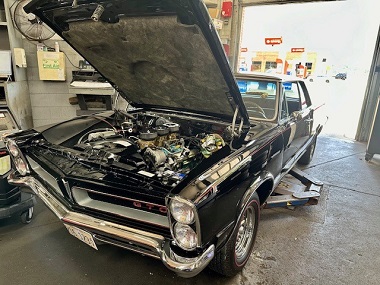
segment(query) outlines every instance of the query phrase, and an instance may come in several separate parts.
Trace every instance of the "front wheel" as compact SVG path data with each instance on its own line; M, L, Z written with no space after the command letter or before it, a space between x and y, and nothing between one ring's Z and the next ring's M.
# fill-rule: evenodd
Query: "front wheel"
M226 244L217 252L210 264L211 269L225 276L234 276L243 269L249 258L253 248L257 234L260 211L260 206L258 194L254 193L251 199L243 209L238 219L238 221L234 230Z

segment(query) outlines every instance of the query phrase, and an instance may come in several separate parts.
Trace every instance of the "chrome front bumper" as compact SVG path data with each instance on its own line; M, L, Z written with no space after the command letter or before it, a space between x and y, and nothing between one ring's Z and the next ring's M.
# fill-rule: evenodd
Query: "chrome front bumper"
M31 176L21 177L16 177L12 172L8 177L8 182L14 185L21 186L25 186L31 189L61 221L67 224L82 228L93 234L95 239L104 242L112 244L158 258L160 258L167 268L173 271L182 277L188 278L196 275L206 267L214 256L214 245L209 246L202 254L197 257L193 258L180 257L171 251L168 240L162 236L111 222L99 219L83 214L72 211L52 195L38 180ZM94 232L101 233L101 235L114 237L117 240L122 242L113 243L106 239L98 238ZM137 247L130 247L131 243L137 245ZM149 250L143 250L144 248Z

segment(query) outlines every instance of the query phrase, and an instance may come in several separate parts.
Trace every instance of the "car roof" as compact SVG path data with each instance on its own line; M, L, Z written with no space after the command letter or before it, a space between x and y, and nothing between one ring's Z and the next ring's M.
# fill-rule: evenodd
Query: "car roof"
M249 72L245 73L236 73L235 76L237 78L256 79L258 79L271 80L284 82L289 81L303 81L303 79L298 77L289 75L281 74L266 73L260 72Z

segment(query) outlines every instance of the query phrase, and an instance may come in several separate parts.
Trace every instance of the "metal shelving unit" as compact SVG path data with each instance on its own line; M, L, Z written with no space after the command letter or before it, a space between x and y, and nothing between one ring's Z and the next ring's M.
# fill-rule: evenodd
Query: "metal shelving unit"
M27 80L26 69L15 66L13 51L14 48L23 48L23 42L21 34L14 29L11 19L10 8L14 1L12 0L0 0L0 11L1 15L0 28L0 50L10 50L12 53L12 68L13 74L8 78L0 78L0 98L0 105L7 105L15 117L17 122L22 129L25 129L33 127L31 104Z

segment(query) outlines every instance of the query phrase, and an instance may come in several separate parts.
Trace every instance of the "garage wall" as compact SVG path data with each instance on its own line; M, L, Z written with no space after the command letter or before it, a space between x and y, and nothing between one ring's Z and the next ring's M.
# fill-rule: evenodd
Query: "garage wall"
M363 103L361 115L358 126L357 133L355 139L359 141L369 141L371 131L373 126L372 125L373 120L376 114L375 112L377 104L377 101L380 95L380 27L379 29L373 59L370 72L368 79L367 87Z
M29 88L32 110L34 127L55 123L70 119L76 115L76 111L80 107L77 105L70 105L69 98L76 95L69 94L69 85L72 79L72 71L77 69L68 61L67 56L71 61L71 62L77 65L80 59L82 59L68 44L61 40L50 40L45 42L46 46L54 47L55 41L59 42L60 50L66 54L65 60L66 68L66 81L62 82L58 81L41 81L39 77L37 61L37 47L34 42L30 42L24 39L23 43L25 51L28 68L27 69L27 77Z

